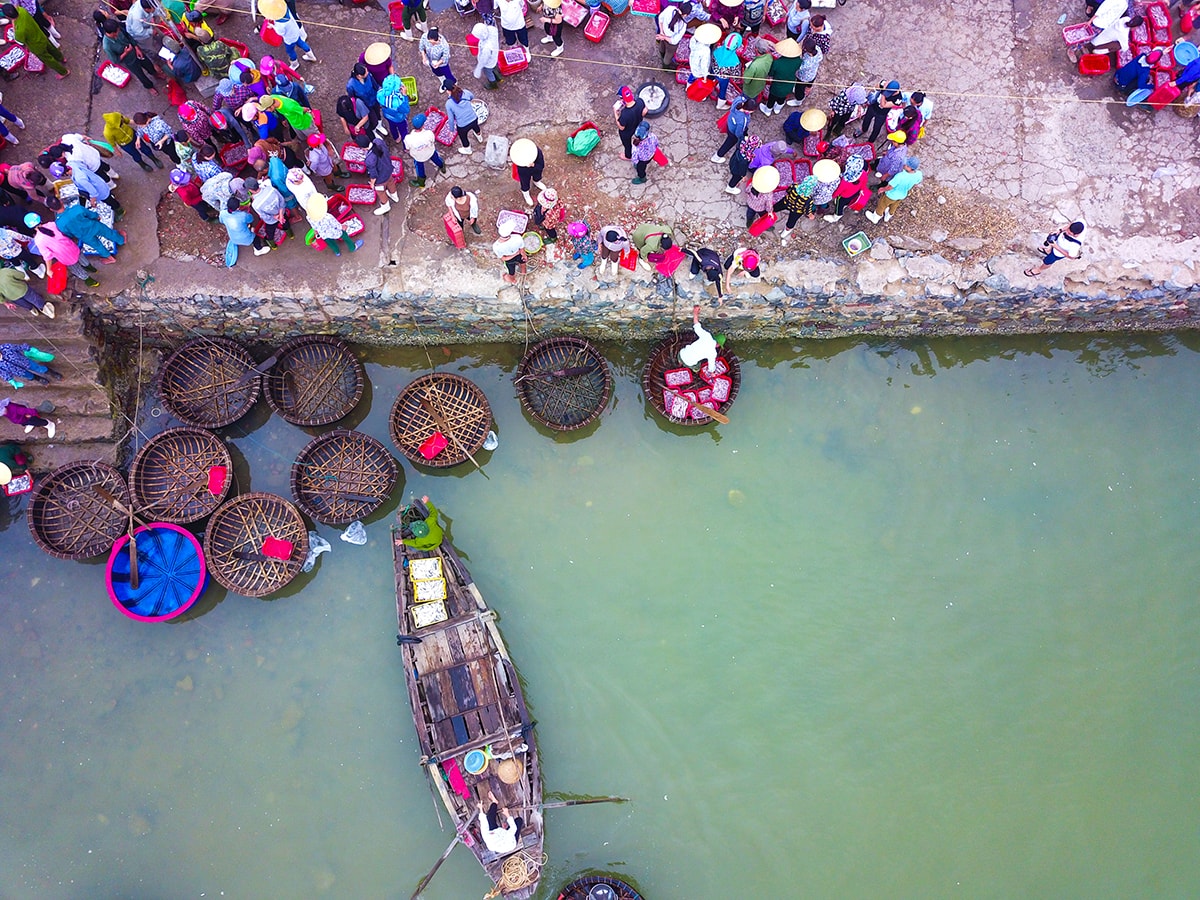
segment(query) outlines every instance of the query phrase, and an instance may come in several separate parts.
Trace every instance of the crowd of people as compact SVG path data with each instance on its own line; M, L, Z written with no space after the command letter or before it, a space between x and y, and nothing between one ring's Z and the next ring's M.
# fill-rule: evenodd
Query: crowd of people
M412 58L398 61L389 42L375 41L366 46L336 94L328 124L310 101L314 87L301 71L317 60L295 0L256 0L266 23L260 37L281 50L259 56L220 30L232 10L214 2L117 0L92 14L104 58L128 71L152 96L164 90L173 108L164 112L103 113L103 139L71 132L29 161L3 163L0 293L6 302L52 316L54 305L29 283L31 276L62 292L65 270L95 287L95 263L112 262L124 242L113 155L125 155L147 173L164 168L168 189L203 221L219 222L227 232L226 264L235 265L242 246L265 256L301 228L306 242L339 254L359 248L362 222L338 196L354 168L375 192L374 215L386 216L400 199L401 172L409 167L413 189L425 189L432 169L446 173L435 130L452 128L463 156L475 154L486 109L454 71L457 53L428 14L424 0L403 0L396 25L400 38L417 44ZM906 93L894 79L872 89L852 84L822 103L811 94L822 64L834 46L834 24L805 0L792 0L783 21L784 37L771 36L766 0L668 2L647 25L664 70L684 62L689 98L714 93L722 131L712 160L730 170L725 190L744 199L750 235L763 242L778 218L785 219L780 241L786 244L801 217L837 220L851 211L884 222L923 177L913 148L927 127L933 104L919 92ZM470 0L478 17L468 38L475 50L473 76L485 91L501 87L500 51L530 47L530 24L540 24L552 58L564 50L563 0L544 0L531 17L521 0ZM511 161L534 228L550 243L570 218L547 179L542 151L532 140L519 139L511 147ZM645 101L625 86L614 103L616 131L635 186L650 180L650 164L667 165L666 153L646 116ZM16 24L17 39L67 74L57 29L37 0L0 8ZM399 73L424 64L441 88L444 117L434 121L414 108L410 80ZM446 196L448 223L480 233L479 193L453 184ZM584 226L597 237L601 271L621 253L618 225ZM526 261L512 234L500 234L493 248L512 282ZM23 120L0 103L0 134L16 145ZM340 154L328 129L340 130L359 152ZM210 100L193 87L204 74L217 81ZM775 128L771 117L805 104L781 122ZM805 166L775 169L782 158ZM865 209L874 191L878 196L875 212ZM779 170L797 176L781 184Z

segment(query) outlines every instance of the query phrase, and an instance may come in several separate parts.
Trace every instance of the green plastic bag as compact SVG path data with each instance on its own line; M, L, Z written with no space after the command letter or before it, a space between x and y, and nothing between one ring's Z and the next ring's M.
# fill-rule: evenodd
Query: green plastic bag
M583 158L589 155L600 142L599 132L594 128L586 128L567 138L566 147L568 153Z

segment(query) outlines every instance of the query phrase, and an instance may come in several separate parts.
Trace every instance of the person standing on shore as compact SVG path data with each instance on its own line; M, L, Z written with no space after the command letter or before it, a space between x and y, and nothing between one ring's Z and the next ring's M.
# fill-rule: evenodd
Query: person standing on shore
M656 42L659 52L661 68L671 71L674 67L674 58L682 39L686 32L686 15L691 12L691 3L686 0L678 5L664 5L656 20Z
M499 12L501 29L506 47L511 47L519 42L524 49L528 50L529 43L528 28L526 22L523 0L496 0L496 7Z
M618 135L623 147L623 160L630 161L632 154L632 140L637 128L644 119L646 108L645 102L641 98L636 96L631 86L625 85L620 88L619 99L613 106L614 119L617 125Z
M46 32L25 8L8 3L0 7L0 12L9 21L13 23L13 39L34 54L56 73L56 78L62 79L69 75L62 52L50 39Z
M474 152L470 144L471 132L482 142L482 137L478 114L472 102L474 95L457 84L452 87L445 109L451 127L455 128L462 146L458 150L459 154L469 155Z
M404 147L413 158L416 178L409 181L413 187L424 188L426 181L426 163L430 162L445 174L445 163L437 152L435 134L424 127L427 120L425 113L417 113L412 120L412 128L403 140Z
M513 223L505 220L499 227L499 239L493 243L493 251L496 257L504 263L506 270L502 280L510 284L516 284L516 275L519 269L521 275L525 275L527 270L523 252L524 243L522 234L516 232Z
M919 171L919 159L913 155L904 161L904 168L889 180L887 188L879 194L875 212L866 211L865 216L872 222L878 224L880 220L889 221L897 204L908 197L909 192L923 180L923 173Z
M38 410L12 402L10 398L0 398L0 414L18 426L23 426L26 434L31 433L35 427L45 427L49 438L54 438L56 433L56 424L38 414Z
M556 46L551 53L551 57L557 57L564 52L564 45L562 36L563 30L563 21L562 0L544 0L543 4L542 19L546 36L541 39L541 43L552 43Z
M455 185L450 190L445 199L446 206L456 219L461 227L469 227L476 235L481 234L481 230L478 224L479 208L478 193L471 191L465 191L461 186Z
M1082 255L1082 245L1079 238L1085 229L1084 222L1076 221L1067 226L1049 234L1039 249L1043 254L1042 263L1023 272L1028 277L1034 277L1043 272L1055 263L1065 258L1080 259Z

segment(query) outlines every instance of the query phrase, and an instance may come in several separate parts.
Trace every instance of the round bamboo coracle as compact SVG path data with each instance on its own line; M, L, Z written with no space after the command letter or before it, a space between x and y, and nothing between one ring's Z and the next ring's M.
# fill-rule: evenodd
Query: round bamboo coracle
M247 349L231 339L220 337L205 337L189 341L178 348L163 364L161 375L161 398L171 415L188 425L204 428L219 428L233 423L248 413L257 401L261 388L261 375L255 370L255 360Z
M231 591L250 597L262 597L282 589L297 576L307 555L309 546L306 523L294 505L283 498L272 494L257 492L238 496L220 506L210 519L204 534L204 551L210 573L217 582ZM276 558L276 553L287 553L286 559Z
M232 461L230 453L223 441L210 431L189 427L178 427L163 432L150 439L136 454L130 469L130 488L138 511L155 520L178 524L188 524L202 519L212 513L227 496L232 478Z
M107 552L115 541L129 530L130 493L123 477L115 468L101 462L82 461L67 464L52 472L37 485L29 501L27 519L32 536L40 548L51 556L61 559L80 560L95 557ZM124 507L124 512L113 501Z
M582 428L596 420L607 404L612 391L612 377L608 365L597 348L584 339L575 337L556 337L542 341L530 349L520 363L515 381L522 405L534 419L552 429L566 431Z
M402 390L391 410L389 427L393 442L403 455L415 464L433 467L449 467L462 463L481 449L492 422L491 409L486 397L479 387L463 376L435 372L417 379ZM438 432L448 441L446 447L430 459L421 454L421 446Z
M669 390L673 395L680 396L686 391L702 389L708 386L699 375L694 375L690 383L668 387L665 376L667 371L685 368L679 358L679 351L693 341L690 335L672 335L654 347L643 371L642 384L646 399L659 414L673 423L686 426L703 426L714 421L710 416L700 413L690 406L683 416L672 415L668 410L665 391ZM731 406L738 393L741 378L740 364L736 356L722 347L719 355L728 367L727 377L731 379L729 398L721 402L711 404L712 408L722 412Z
M263 376L264 390L270 407L288 422L304 427L316 427L334 423L350 413L362 398L365 377L362 365L346 342L336 337L324 335L304 335L289 340L278 351L276 364Z
M383 444L374 438L356 431L337 430L317 437L302 449L291 470L291 488L293 497L302 511L316 521L330 525L343 525L369 515L381 506L394 490L398 475L397 463Z

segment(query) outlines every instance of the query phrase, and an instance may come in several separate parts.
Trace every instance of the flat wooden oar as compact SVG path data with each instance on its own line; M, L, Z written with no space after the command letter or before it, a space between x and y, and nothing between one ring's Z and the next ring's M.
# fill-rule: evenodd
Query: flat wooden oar
M267 562L273 559L259 552L240 550L235 550L232 554L235 558L244 561L252 561Z
M436 873L449 856L455 847L460 841L460 836L456 833L454 838L430 871L420 881L410 900L415 900L428 885Z
M730 424L730 419L722 413L708 406L692 401L669 388L663 388L669 393L674 396L684 400L690 405L694 407L704 414L723 424Z
M477 470L482 472L482 468L471 452L461 443L442 415L431 403L428 393L418 399L422 407L433 418L439 429L443 431L453 442L455 446L465 454L475 466Z
M232 387L237 388L256 375L260 375L264 374L272 368L278 361L278 353L271 355L261 363L251 368L237 379L234 383Z
M119 512L129 517L127 530L130 562L130 576L129 581L131 589L135 591L139 589L138 556L137 540L134 531L134 525L136 518L132 510L124 506L117 497L101 485L95 484L93 488L95 493L111 504ZM139 524L144 524L137 520Z
M630 802L628 798L613 796L592 798L561 801L554 801L540 804L535 807L528 806L518 807L519 810L540 809L540 810L601 803L623 803Z

